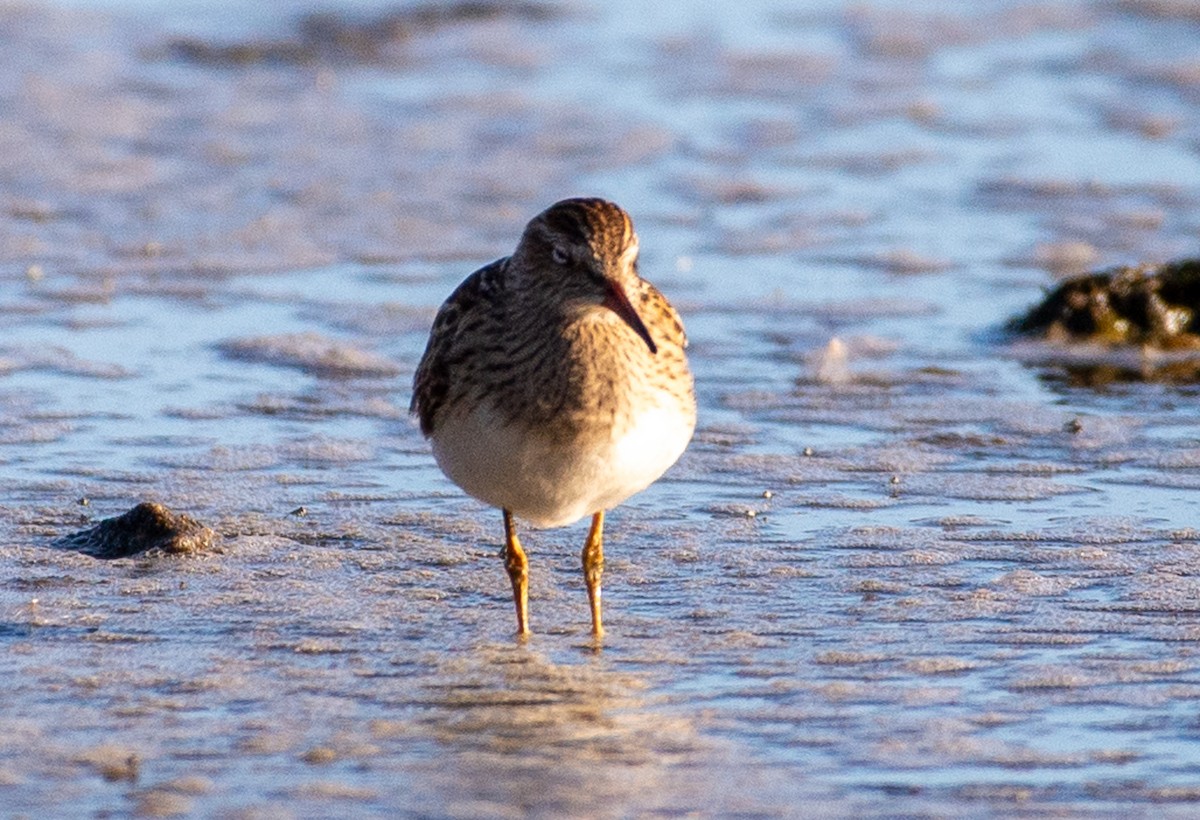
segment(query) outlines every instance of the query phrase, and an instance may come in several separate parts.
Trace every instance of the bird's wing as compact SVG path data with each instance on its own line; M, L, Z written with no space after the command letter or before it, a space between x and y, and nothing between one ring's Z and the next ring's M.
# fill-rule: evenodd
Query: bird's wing
M418 415L422 431L427 437L432 432L437 414L449 394L457 365L461 363L464 341L474 335L471 331L484 319L498 292L502 287L509 260L505 257L479 269L463 280L442 305L435 317L425 351L415 373L410 411Z
M641 280L639 298L641 302L640 312L666 335L668 341L681 348L686 348L688 343L682 319L663 294L653 285L645 280Z

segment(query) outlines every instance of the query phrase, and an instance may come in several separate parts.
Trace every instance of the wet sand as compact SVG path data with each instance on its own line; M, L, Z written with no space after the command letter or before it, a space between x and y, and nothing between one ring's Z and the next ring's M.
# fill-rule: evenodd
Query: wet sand
M21 4L0 7L0 316L0 672L7 681L0 736L0 804L7 814L265 817L356 816L1188 816L1200 798L1197 642L1200 638L1200 453L1195 384L1154 381L1153 352L1010 344L998 330L1065 274L1196 255L1200 229L1200 17L1191 3L974 4L968 9L762 2L727 11L528 5L430 17L405 6L355 12L302 5L232 20L219 2L167 13L141 5ZM511 250L523 222L551 201L577 192L612 196L636 218L644 271L685 315L701 418L694 445L663 481L610 515L604 649L591 645L578 553L584 528L530 533L532 641L517 644L499 550L500 519L443 479L407 410L409 382L437 303L471 270ZM213 530L203 549L99 560L66 537L146 502L161 503ZM1135 378L1080 378L1097 359Z

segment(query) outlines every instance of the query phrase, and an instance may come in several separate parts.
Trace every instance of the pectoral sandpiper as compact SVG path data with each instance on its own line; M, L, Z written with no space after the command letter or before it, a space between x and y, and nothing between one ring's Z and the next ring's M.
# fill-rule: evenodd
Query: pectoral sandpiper
M581 555L595 637L603 635L601 612L604 513L654 482L682 455L696 426L693 381L685 356L686 337L680 318L662 294L637 274L638 240L628 213L610 201L582 198L559 201L529 222L513 255L498 260L469 275L440 307L415 377L412 405L442 471L470 495L503 511L505 534L504 561L512 585L519 635L528 634L528 562L517 536L514 516L539 527L561 527L591 514L593 518Z

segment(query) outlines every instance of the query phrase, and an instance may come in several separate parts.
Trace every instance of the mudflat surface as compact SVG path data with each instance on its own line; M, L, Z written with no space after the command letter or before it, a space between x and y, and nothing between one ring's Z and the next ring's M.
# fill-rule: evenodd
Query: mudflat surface
M997 331L1064 274L1196 255L1200 232L1200 7L1188 2L900 4L760 2L729 9L605 5L277 6L268 14L217 3L19 3L0 6L0 416L0 805L11 815L398 816L1187 816L1200 800L1200 532L1196 519L1200 464L1196 385L1155 380L1158 352L1009 342ZM662 481L609 516L605 646L592 646L578 558L584 527L529 533L533 640L515 643L496 513L470 501L440 476L408 411L409 381L437 303L472 269L510 251L525 220L556 198L583 193L613 197L636 218L644 271L684 313L698 385L701 424L689 452ZM209 526L202 549L99 560L63 539L148 500Z

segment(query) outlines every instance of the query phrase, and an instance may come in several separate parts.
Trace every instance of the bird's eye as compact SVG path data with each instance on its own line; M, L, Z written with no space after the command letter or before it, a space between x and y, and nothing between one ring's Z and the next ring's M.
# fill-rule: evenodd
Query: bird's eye
M566 265L570 259L570 255L566 248L560 245L555 245L552 249L551 256L554 263L560 265Z

